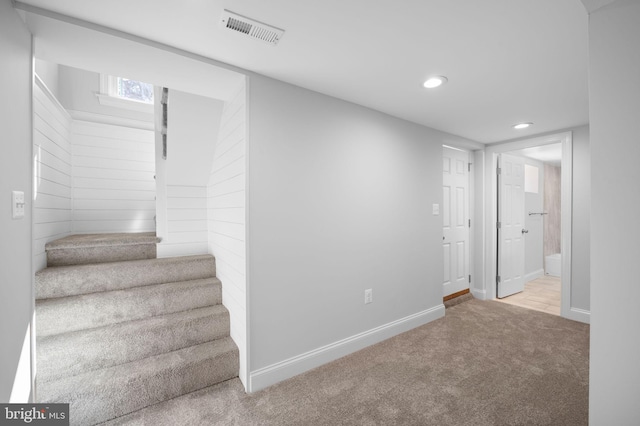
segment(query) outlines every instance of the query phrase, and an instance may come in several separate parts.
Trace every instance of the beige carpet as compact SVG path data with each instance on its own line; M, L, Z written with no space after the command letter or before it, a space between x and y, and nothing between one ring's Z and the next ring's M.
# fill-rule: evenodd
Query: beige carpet
M107 424L112 425L469 425L586 425L588 421L588 370L589 326L551 315L501 303L472 300L446 309L446 317L251 395L246 395L239 381L235 379L140 411Z

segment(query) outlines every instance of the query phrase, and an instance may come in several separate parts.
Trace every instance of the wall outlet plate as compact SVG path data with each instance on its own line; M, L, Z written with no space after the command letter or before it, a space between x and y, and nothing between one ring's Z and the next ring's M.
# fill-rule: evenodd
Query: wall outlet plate
M373 303L372 302L372 289L366 289L365 292L365 304Z

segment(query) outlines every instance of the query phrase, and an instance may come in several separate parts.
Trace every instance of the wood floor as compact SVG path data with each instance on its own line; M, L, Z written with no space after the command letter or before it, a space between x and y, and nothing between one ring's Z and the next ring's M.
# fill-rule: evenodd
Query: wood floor
M552 314L560 316L561 288L561 280L557 277L547 275L526 283L524 291L502 299L497 299L498 301L509 304Z

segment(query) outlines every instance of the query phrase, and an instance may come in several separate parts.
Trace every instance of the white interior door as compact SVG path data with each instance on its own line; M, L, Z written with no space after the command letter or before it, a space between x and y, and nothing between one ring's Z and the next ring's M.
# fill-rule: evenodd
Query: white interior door
M506 154L500 154L498 163L500 170L498 177L499 190L498 195L498 280L497 293L499 299L524 290L524 231L525 210L524 187L524 158Z
M443 220L444 281L443 286L443 297L450 295L469 288L469 174L468 170L469 158L468 152L450 148L443 146L443 206L442 210Z

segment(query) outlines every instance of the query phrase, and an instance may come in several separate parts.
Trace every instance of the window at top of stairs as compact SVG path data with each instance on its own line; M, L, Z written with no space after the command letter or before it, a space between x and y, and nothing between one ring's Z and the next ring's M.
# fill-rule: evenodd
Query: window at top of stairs
M101 74L100 79L100 93L96 94L101 105L116 107L137 111L151 113L153 112L154 96L154 88L152 84L131 79L109 75Z

